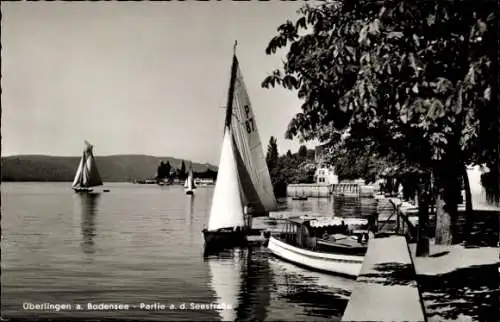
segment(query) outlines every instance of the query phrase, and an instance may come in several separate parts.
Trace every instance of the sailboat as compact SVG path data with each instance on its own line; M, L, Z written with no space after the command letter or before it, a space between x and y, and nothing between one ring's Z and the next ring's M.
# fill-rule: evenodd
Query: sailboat
M82 157L78 166L72 186L75 192L80 193L85 193L93 191L92 187L102 186L103 183L96 165L92 150L93 150L93 146L89 142L85 141L85 146Z
M236 55L236 43L235 43L232 62L224 129L224 134L216 183L214 190L207 228L203 230L205 242L205 247L219 246L226 247L237 246L246 244L248 235L260 235L260 231L252 228L252 217L268 216L270 211L277 209L277 204L274 194L269 173L251 105Z
M185 193L188 195L193 195L196 188L194 181L193 173L192 168L192 163L191 165L188 172L188 176L186 180L185 181L184 187L185 189Z

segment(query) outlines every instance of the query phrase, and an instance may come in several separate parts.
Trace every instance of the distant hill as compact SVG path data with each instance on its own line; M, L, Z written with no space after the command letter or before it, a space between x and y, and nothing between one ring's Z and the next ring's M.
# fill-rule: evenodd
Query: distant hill
M16 156L1 157L1 177L2 181L72 181L79 163L80 157L67 157L36 155L20 155ZM144 155L113 155L111 156L96 156L95 160L103 181L125 181L138 180L155 177L160 162L170 162L171 166L180 169L182 160L171 157L159 157ZM208 164L193 163L193 172L203 172L209 169L216 172L218 167ZM189 164L189 160L185 160L186 168Z

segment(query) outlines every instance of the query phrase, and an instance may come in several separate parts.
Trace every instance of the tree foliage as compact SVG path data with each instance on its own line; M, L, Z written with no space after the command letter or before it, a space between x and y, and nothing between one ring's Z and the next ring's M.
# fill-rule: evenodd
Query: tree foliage
M481 182L486 192L486 196L488 200L492 203L500 203L500 187L497 182L498 178L500 176L499 172L498 167L494 167L487 172L481 175Z
M157 169L157 173L156 180L162 180L166 179L170 180L174 179L185 180L186 176L185 164L183 160L180 168L176 168L172 167L169 161L165 162L161 161ZM208 168L204 171L196 172L194 170L193 174L196 178L211 179L215 180L217 176L217 171L213 171Z
M268 54L276 53L278 49L289 46L283 68L274 71L263 82L263 87L281 86L297 91L299 98L303 99L302 112L297 114L290 123L286 134L288 138L317 139L321 142L339 142L342 133L349 131L351 141L358 146L366 144L374 154L402 169L412 168L425 173L432 170L442 202L442 217L451 216L451 225L455 215L459 192L457 180L466 164L495 164L498 151L498 118L496 114L496 95L491 95L497 78L493 67L496 57L495 15L497 4L491 0L447 0L438 2L425 0L402 1L384 0L375 1L355 0L351 1L330 1L316 6L306 5L298 12L299 16L295 22L289 21L278 27L277 34L270 42L266 50ZM442 238L444 243L449 243L451 238Z
M313 183L316 166L314 162L314 150L300 149L293 155L289 149L286 154L278 157L277 158L275 163L268 161L268 166L275 194L278 197L286 197L286 188L288 184L299 183ZM270 152L274 154L274 147L272 147L276 142L275 138L271 137L266 160L269 160ZM276 156L278 155L276 146Z
M268 167L268 169L272 169L275 168L278 161L279 156L277 144L277 139L271 135L267 149L266 159L266 163Z
M298 153L297 151L298 156L302 158L306 158L308 154L308 150L306 146L305 145L301 145L299 148Z
M185 178L186 174L186 168L184 160L183 160L181 164L180 173L179 171L179 176L181 179Z
M161 161L159 166L158 166L156 179L159 180L168 179L170 178L171 166L169 161L168 160L165 164L163 161Z

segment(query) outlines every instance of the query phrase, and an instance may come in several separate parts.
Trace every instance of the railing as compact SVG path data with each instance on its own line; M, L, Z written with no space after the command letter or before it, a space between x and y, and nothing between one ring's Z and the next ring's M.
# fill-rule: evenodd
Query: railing
M393 230L385 231L385 233L389 233L399 235L409 235L410 238L415 238L417 234L417 230L415 226L411 223L406 215L401 212L401 205L396 205L393 200L389 199L388 200L393 207L393 211L391 215L387 218L386 218L381 226L377 222L377 232L384 233L384 227L389 223L390 223L392 218L395 217L396 225Z
M359 195L360 191L360 186L359 184L347 183L342 183L338 184L334 184L333 187L332 191L334 195L344 194L348 194Z
M308 197L325 198L330 197L331 193L330 185L325 184L312 183L314 184L289 184L287 187L287 197Z

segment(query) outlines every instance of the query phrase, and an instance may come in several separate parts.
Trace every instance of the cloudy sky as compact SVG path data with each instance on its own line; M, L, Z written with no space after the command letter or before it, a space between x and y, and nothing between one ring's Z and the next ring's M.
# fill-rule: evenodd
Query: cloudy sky
M274 56L267 56L264 49L280 24L297 16L296 11L305 2L194 2L108 2L32 2L2 3L2 155L25 154L80 155L84 139L92 142L96 155L127 154L143 154L180 157L202 162L218 163L232 51L234 40L238 39L237 53L258 124L262 143L266 146L270 136L277 136L280 152L298 150L298 141L285 140L284 135L288 122L301 107L295 93L280 89L266 90L259 86L267 74L280 65L284 52Z

